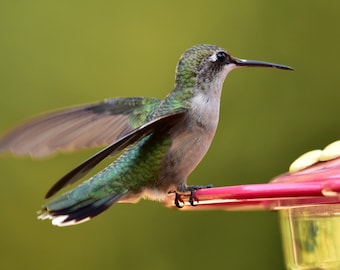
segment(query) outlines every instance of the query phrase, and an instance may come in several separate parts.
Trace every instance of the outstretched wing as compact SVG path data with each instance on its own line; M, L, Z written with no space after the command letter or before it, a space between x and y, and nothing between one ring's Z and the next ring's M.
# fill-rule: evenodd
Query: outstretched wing
M0 141L0 152L4 152L9 151L17 155L23 155L28 154L34 157L44 157L52 154L58 151L70 151L85 148L106 145L113 142L146 122L146 117L162 100L154 98L137 98L119 98L109 99L98 103L78 106L61 110L44 115L30 121L19 126L4 136Z
M187 110L183 108L180 108L168 114L154 119L151 121L131 131L122 137L94 155L79 165L63 177L50 188L45 197L48 198L52 196L62 188L75 182L87 174L88 172L109 155L113 155L121 151L129 145L135 142L148 135L156 130L161 132L167 130L178 123L185 115Z

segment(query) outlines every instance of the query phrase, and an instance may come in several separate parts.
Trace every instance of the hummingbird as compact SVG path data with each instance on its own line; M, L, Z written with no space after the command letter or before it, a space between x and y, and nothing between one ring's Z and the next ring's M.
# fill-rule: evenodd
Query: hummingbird
M224 49L214 45L200 44L187 49L180 58L176 68L174 88L164 99L144 97L114 98L95 103L58 110L33 119L10 131L0 140L0 152L11 152L16 155L29 155L36 158L45 157L59 151L71 151L91 147L106 146L65 175L50 188L45 197L49 198L65 187L83 178L98 164L106 158L119 154L117 158L104 169L72 189L47 201L38 213L38 219L51 219L53 225L62 226L77 224L89 220L106 210L115 203L122 202L133 203L145 198L163 202L170 192L176 194L174 204L178 207L182 207L178 194L190 193L190 204L195 206L194 192L198 189L212 186L187 186L187 178L204 157L210 146L218 125L221 93L224 81L228 73L236 68L247 67L266 67L287 70L293 70L288 66L261 61L240 59L232 56Z

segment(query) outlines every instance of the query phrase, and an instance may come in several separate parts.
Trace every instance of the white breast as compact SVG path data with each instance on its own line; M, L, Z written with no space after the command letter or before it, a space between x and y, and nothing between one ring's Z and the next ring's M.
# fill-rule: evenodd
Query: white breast
M207 132L211 132L214 134L218 124L220 104L220 96L209 96L205 94L201 93L198 93L192 100L192 111L193 117L197 119L199 122L207 127Z

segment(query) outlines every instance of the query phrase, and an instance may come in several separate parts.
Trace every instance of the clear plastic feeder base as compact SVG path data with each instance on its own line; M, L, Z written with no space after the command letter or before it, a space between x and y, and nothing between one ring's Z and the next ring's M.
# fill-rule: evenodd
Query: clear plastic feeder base
M279 210L282 235L283 246L287 269L292 270L340 270L340 204L324 204L322 205L317 205L288 208Z

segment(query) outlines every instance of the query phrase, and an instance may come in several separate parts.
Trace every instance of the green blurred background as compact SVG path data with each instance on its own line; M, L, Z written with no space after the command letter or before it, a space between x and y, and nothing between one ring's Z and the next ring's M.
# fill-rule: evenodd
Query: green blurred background
M270 61L294 66L295 72L261 69L248 69L238 70L229 75L225 84L221 104L220 125L213 144L205 159L190 177L190 184L212 184L216 186L267 182L273 177L286 171L290 162L303 152L322 147L339 138L340 87L340 1L271 1L139 1L37 1L4 1L0 1L0 133L32 115L57 108L119 96L148 96L163 97L172 89L175 65L182 52L196 43L211 43L224 47L236 57ZM0 162L1 173L0 192L1 217L0 234L0 269L208 269L284 269L278 220L276 212L182 212L165 208L159 203L143 201L136 205L120 204L90 222L75 227L57 228L47 222L37 221L35 212L43 202L44 193L62 175L93 153L94 149L69 155L63 154L41 161L2 155Z

